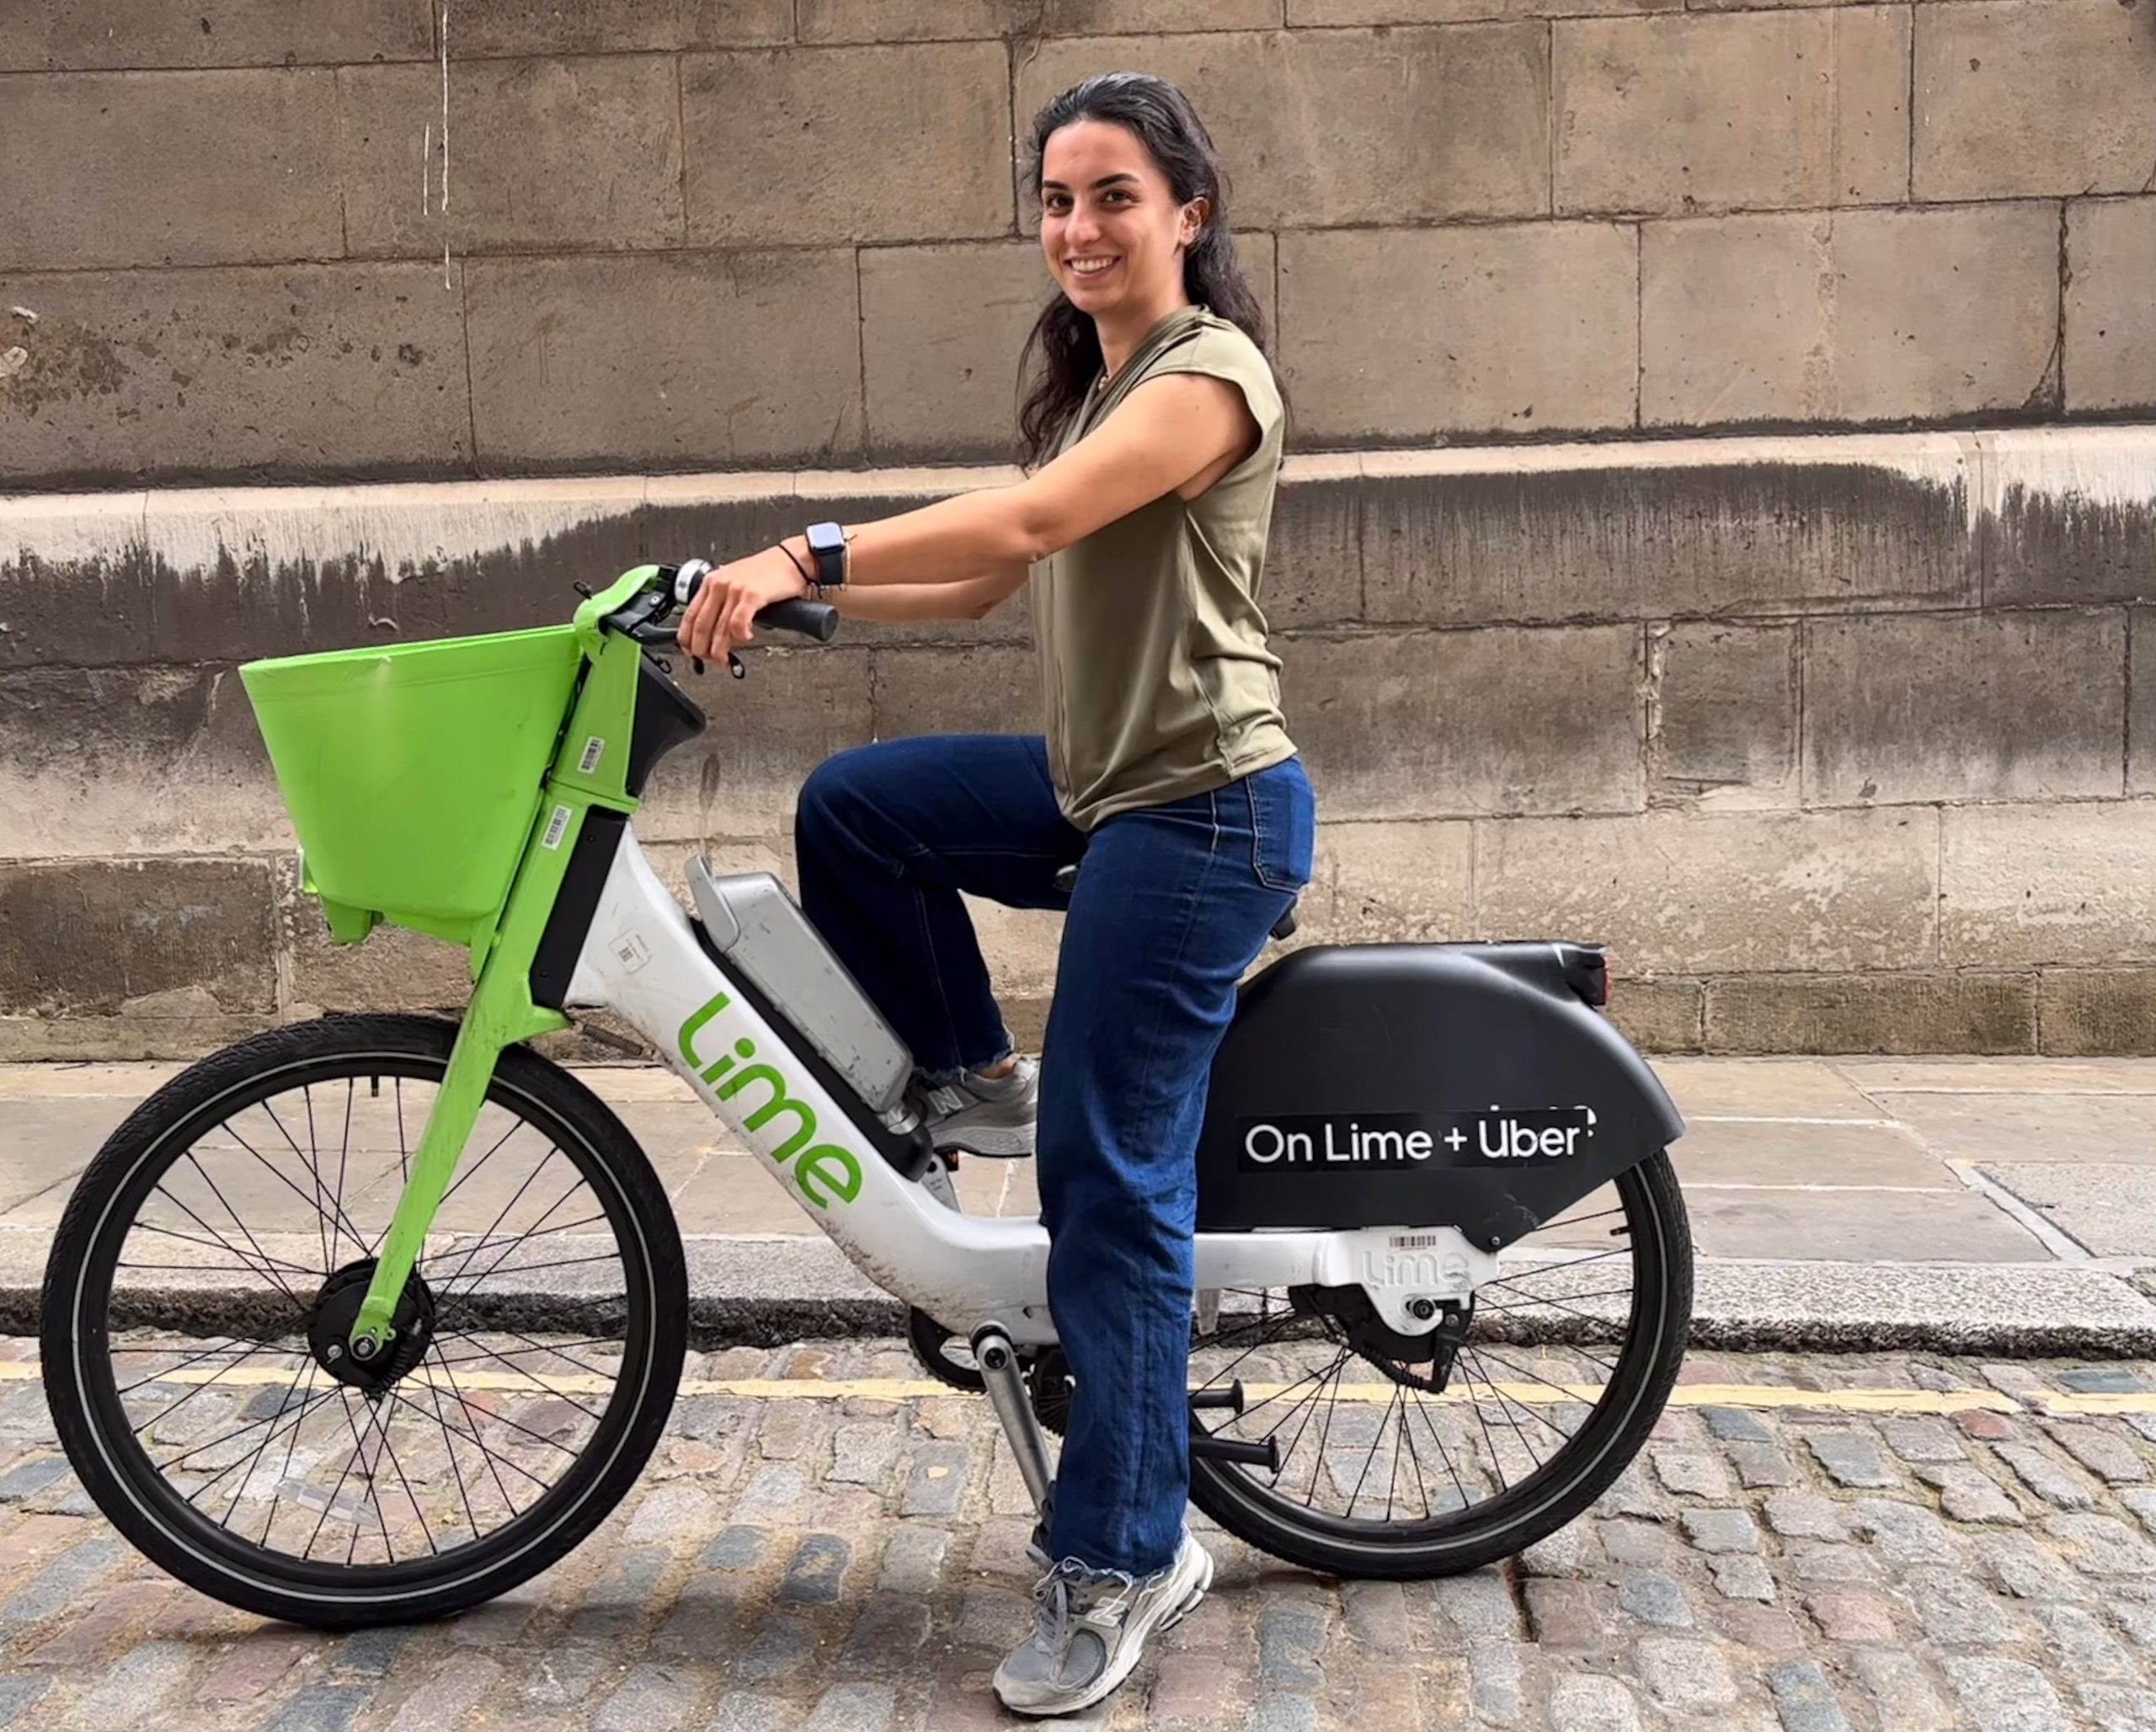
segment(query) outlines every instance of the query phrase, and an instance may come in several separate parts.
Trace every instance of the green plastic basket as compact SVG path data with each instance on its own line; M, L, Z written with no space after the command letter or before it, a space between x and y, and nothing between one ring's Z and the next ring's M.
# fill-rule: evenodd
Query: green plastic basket
M306 887L321 898L334 937L347 942L362 937L378 918L466 944L483 939L506 901L573 692L580 655L574 627L563 627L256 661L239 669L303 854Z

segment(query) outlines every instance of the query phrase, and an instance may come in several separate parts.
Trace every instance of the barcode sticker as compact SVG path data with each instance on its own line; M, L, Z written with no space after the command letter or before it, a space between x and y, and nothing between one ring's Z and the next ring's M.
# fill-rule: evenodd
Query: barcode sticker
M591 736L585 741L579 763L579 773L589 774L595 769L603 754L606 742L602 736Z
M1428 1248L1441 1243L1443 1236L1436 1233L1411 1233L1393 1235L1388 1242L1392 1249L1406 1249Z
M550 851L558 848L568 827L571 815L570 809L566 805L557 805L552 813L542 838L542 846Z

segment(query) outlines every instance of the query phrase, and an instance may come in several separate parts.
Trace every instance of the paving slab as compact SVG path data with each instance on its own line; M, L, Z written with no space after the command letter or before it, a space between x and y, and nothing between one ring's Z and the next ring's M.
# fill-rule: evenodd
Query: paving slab
M1883 1264L1946 1262L1966 1264L2045 1261L2050 1255L2041 1241L1986 1198L1973 1194L1858 1189L1801 1192L1700 1187L1686 1194L1695 1243L1707 1257L1769 1258Z
M2097 1257L2156 1258L2156 1166L2100 1163L2084 1166L2052 1162L1988 1163L1979 1169Z
M1682 1181L1690 1184L1747 1184L1781 1187L1833 1185L1948 1190L1961 1189L1961 1183L1944 1163L1906 1129L1895 1125L1694 1120L1670 1153Z
M2034 1093L2000 1092L1915 1093L1880 1090L1875 1098L1939 1156L1950 1160L2089 1163L2097 1161L2156 1168L2156 1095L2120 1092Z
M1873 1058L1851 1056L1832 1060L1833 1068L1868 1094L1880 1091L1940 1090L1958 1093L2039 1093L2053 1092L2156 1094L2156 1058L2079 1059L2005 1056L1994 1057Z
M1806 1059L1670 1057L1654 1061L1654 1069L1689 1122L1697 1117L1732 1115L1870 1120L1880 1117L1877 1108L1830 1061Z

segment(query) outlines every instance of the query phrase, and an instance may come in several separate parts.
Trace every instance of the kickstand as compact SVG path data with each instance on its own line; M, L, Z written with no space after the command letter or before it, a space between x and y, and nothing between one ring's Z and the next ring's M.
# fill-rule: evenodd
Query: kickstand
M1002 1324L989 1322L975 1330L970 1342L988 1393L1038 1516L1045 1521L1053 1487L1053 1474L1043 1433L1033 1408L1014 1346Z

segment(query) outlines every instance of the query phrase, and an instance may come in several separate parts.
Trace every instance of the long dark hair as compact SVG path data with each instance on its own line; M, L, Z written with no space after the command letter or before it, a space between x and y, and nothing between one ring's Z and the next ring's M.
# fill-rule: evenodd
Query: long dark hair
M1211 140L1186 95L1173 83L1148 73L1111 72L1086 79L1050 102L1036 117L1032 141L1031 189L1037 201L1041 195L1044 147L1053 133L1074 122L1090 119L1123 126L1139 139L1165 176L1179 205L1202 198L1209 201L1205 222L1184 254L1184 289L1189 298L1241 328L1270 360L1262 313L1247 278L1235 257L1227 220L1228 177ZM1095 323L1059 290L1036 322L1020 358L1021 388L1038 351L1038 373L1022 400L1019 420L1024 465L1035 468L1087 392L1103 361Z

